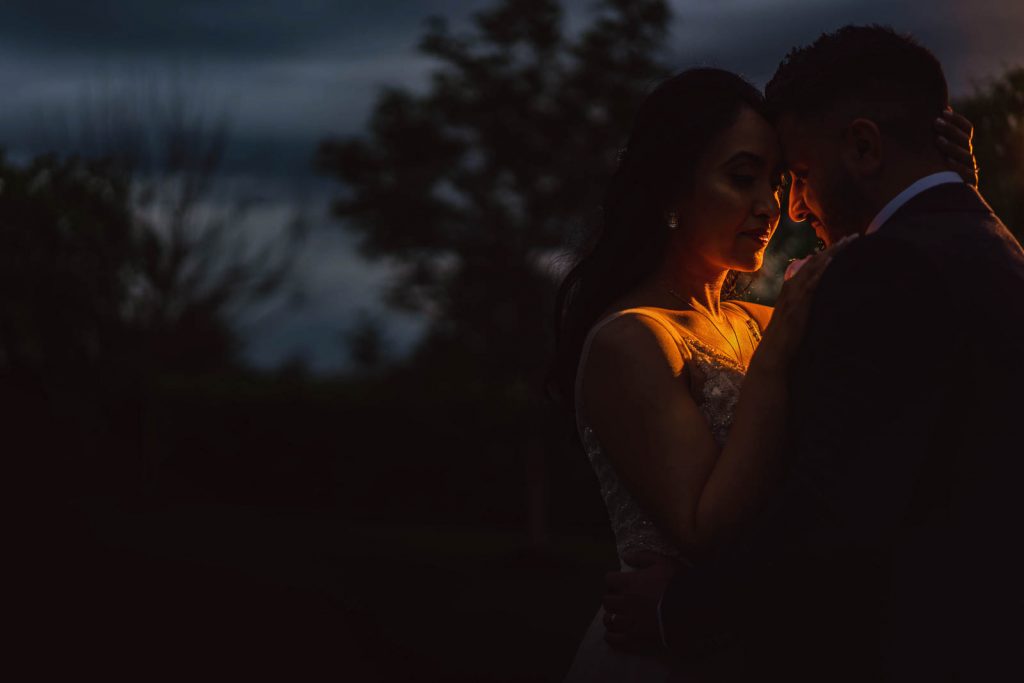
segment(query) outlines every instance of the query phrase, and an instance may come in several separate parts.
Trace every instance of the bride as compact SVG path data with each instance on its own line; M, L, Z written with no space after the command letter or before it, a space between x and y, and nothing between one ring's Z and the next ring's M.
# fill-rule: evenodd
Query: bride
M552 376L554 386L567 405L574 407L578 435L600 483L623 569L632 553L645 551L696 564L732 537L781 471L781 438L786 416L786 372L800 342L815 286L841 243L812 258L785 284L774 308L730 299L735 272L757 272L780 217L779 195L784 170L776 135L760 92L734 73L704 68L685 71L661 83L640 106L628 144L606 191L600 234L561 285L557 306L559 342ZM626 654L607 645L604 626L612 617L599 610L579 647L567 681L669 680L680 675L660 653ZM943 132L958 142L938 141L954 169L974 181L967 135L951 134L970 124L949 112ZM722 674L730 662L713 663Z

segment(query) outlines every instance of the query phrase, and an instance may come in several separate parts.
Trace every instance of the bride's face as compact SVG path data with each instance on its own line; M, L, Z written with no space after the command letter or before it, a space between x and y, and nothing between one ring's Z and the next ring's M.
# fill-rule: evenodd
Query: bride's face
M698 164L693 192L683 199L678 208L681 227L679 231L682 253L698 258L708 267L750 272L758 270L762 265L765 250L779 223L780 213L779 195L782 179L781 153L776 132L770 123L750 108L744 108L736 122L713 142Z

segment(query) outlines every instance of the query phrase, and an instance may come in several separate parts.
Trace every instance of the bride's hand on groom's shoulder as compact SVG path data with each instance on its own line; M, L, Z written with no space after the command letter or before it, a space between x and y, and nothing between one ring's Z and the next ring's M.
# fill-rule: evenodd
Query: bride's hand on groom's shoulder
M605 640L613 647L620 650L637 653L654 651L663 648L658 612L659 602L673 576L679 571L679 565L671 559L649 552L636 552L623 555L623 560L635 569L631 571L609 572L606 576L606 593L603 601L604 615L603 619L606 629Z
M936 145L946 159L947 165L951 170L959 174L967 184L977 187L978 183L978 167L973 151L973 140L974 128L972 123L965 117L955 112L951 108L942 112L941 116L935 120L934 128L937 134Z
M851 235L838 241L827 249L806 259L795 268L791 268L776 301L771 321L755 353L749 371L781 375L785 373L802 340L811 303L818 284L833 257L858 236Z

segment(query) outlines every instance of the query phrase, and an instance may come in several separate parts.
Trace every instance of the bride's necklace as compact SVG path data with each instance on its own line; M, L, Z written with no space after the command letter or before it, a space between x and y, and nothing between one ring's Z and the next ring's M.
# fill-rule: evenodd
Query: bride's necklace
M741 352L738 346L739 343L738 336L727 313L724 318L734 336L730 339L714 321L712 317L676 293L673 289L669 288L668 293L705 318L726 342L730 348L734 351L734 356L737 363L742 366ZM735 345L732 340L735 340Z

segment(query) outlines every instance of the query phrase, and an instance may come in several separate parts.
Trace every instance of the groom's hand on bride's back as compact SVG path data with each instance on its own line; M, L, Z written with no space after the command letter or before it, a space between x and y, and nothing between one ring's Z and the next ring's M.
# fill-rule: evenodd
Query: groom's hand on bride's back
M604 611L605 639L614 648L631 652L643 652L659 649L663 646L661 637L658 606L662 596L671 579L679 569L679 565L666 557L648 552L636 552L624 555L622 560L636 569L624 572L609 572L606 576L606 591L603 602Z

